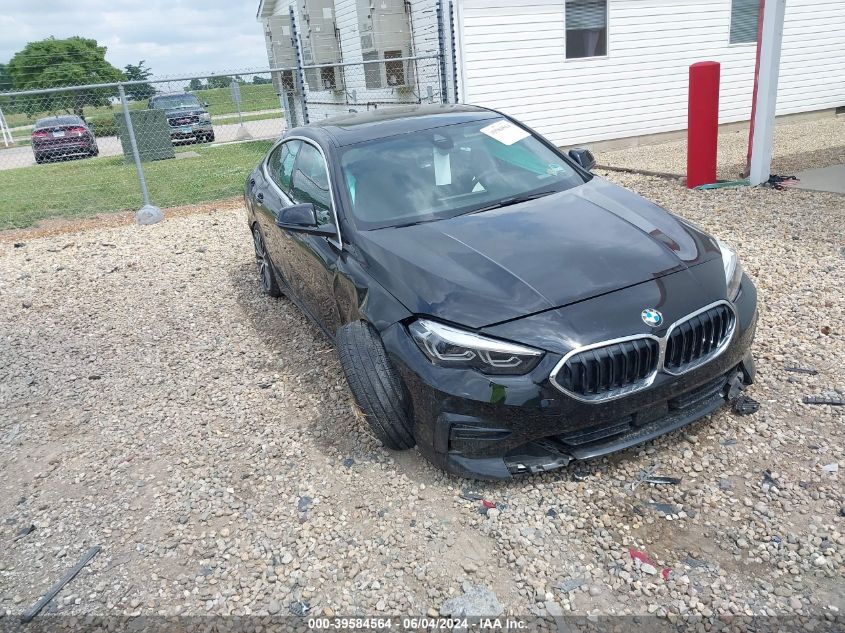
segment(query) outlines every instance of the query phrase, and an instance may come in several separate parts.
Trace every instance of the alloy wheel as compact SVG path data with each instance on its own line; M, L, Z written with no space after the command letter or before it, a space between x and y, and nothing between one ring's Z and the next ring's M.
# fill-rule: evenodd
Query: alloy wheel
M254 227L253 234L256 260L258 265L261 282L263 289L269 293L272 288L272 283L271 272L263 238L259 229Z

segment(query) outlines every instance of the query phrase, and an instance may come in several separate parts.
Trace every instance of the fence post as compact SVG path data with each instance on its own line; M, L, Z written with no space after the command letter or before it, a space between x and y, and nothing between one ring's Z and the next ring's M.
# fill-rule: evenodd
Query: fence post
M449 103L446 73L446 53L444 37L445 23L444 24L442 2L438 1L436 9L438 28L439 62L439 73L441 96L441 103Z
M459 103L460 99L458 89L458 70L456 42L456 31L455 27L456 17L456 8L453 1L450 0L449 5L449 20L451 44L453 85L454 93L454 103Z
M14 141L9 128L6 122L5 115L0 107L0 133L2 133L2 137L6 148L10 143L14 145Z
M292 4L289 8L289 12L291 24L291 34L295 51L296 67L296 83L299 90L300 96L303 121L306 125L310 122L308 110L305 79L302 67L303 63L299 36L299 32L296 21L294 7Z
M140 224L153 224L161 221L164 217L162 211L150 203L150 198L138 150L134 129L132 124L124 88L123 84L119 84L118 89L134 161L139 181L143 199L143 206L136 212L135 217L136 221Z

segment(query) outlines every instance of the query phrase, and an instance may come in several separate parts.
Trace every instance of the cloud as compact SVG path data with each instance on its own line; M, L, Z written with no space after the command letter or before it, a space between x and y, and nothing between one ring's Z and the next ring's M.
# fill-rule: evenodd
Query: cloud
M144 59L157 76L168 76L223 72L231 73L266 68L268 64L261 26L255 19L258 0L67 0L4 0L0 19L0 62L6 62L29 42L52 36L63 38L77 35L93 39L108 48L106 56L109 62L118 67Z

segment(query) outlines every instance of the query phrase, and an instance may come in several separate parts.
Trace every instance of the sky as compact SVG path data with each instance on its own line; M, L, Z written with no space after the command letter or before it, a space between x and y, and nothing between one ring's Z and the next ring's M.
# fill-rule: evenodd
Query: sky
M107 47L106 59L121 70L126 64L145 60L156 76L219 72L231 73L248 70L267 68L268 64L261 24L255 20L259 0L0 0L0 63L5 63L28 42L43 39L52 35L59 39L77 35L97 40L100 45Z

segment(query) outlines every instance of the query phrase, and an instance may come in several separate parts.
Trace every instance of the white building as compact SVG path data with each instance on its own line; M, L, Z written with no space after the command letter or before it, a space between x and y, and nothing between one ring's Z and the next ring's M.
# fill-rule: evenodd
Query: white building
M275 73L276 85L285 84L285 91L297 90L306 92L310 120L370 107L383 107L391 104L454 101L454 91L445 99L441 98L442 90L437 0L261 0L257 16L264 26L270 65L274 68L288 67L298 58L303 68L301 88L294 73ZM297 34L297 47L293 46L291 36Z
M684 130L687 118L688 66L696 61L713 60L721 62L720 123L749 120L755 69L758 0L452 0L443 0L445 60L437 79L443 78L448 97L464 102L496 108L517 117L561 145ZM845 107L845 0L787 0L777 105L778 115ZM368 52L361 47L366 42L366 15L395 4L392 0L296 0L298 6L320 2L323 16L332 13L337 45L337 60L348 62L385 54L375 46ZM435 49L440 41L436 13L437 0L396 0L399 6L408 5L409 53ZM287 12L291 0L262 0L259 19ZM368 86L362 81L355 94L359 101L367 97ZM454 67L449 24L451 15L454 19ZM378 42L379 20L368 22Z

